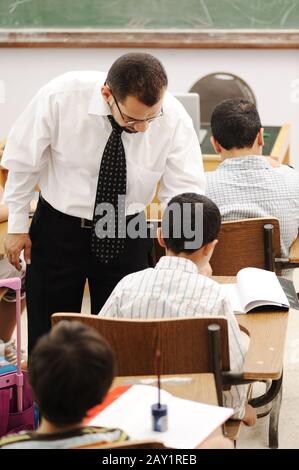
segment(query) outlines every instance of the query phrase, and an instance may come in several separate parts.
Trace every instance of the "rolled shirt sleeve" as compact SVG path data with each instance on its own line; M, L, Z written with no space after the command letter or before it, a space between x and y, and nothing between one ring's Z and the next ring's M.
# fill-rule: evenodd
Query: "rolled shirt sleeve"
M38 182L41 169L47 164L47 159L51 135L50 129L51 123L51 117L50 100L42 88L29 104L25 110L20 116L9 133L7 143L5 147L2 161L2 165L9 170L8 179L5 186L4 201L7 204L9 212L8 225L8 233L27 233L29 226L29 218L30 202L33 196L35 187Z

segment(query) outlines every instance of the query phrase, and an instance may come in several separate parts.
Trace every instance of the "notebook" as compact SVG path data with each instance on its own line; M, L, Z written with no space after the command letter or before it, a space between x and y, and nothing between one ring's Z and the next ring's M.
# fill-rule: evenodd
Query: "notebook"
M279 310L287 310L291 308L299 309L298 299L292 282L286 279L277 277L274 272L264 270L256 268L244 268L238 272L236 284L223 284L222 288L228 297L235 312L242 313L247 313L250 311Z

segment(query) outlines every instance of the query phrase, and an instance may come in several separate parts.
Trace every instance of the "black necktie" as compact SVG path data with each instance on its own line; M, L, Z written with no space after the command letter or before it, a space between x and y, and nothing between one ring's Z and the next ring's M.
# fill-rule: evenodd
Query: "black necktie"
M107 264L113 259L118 257L124 252L125 242L125 237L117 238L120 231L124 236L125 224L125 209L126 179L126 164L125 153L121 137L123 128L119 126L112 116L108 116L112 127L112 131L107 142L103 153L98 180L93 221L93 225L91 241L91 248L100 261ZM122 202L119 206L119 197L121 195ZM115 212L110 212L112 207Z

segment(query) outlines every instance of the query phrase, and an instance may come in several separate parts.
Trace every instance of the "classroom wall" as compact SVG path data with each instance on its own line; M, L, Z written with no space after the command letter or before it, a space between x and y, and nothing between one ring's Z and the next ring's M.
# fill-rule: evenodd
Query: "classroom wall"
M279 125L287 121L292 125L291 148L291 162L299 171L299 50L216 50L154 49L148 51L159 57L165 66L169 77L169 90L175 92L185 92L202 76L211 72L224 71L236 74L245 79L255 92L259 109L263 123L270 125ZM0 140L6 137L10 127L40 86L52 78L66 71L73 70L93 69L106 70L114 60L121 54L133 50L117 49L70 49L56 48L48 49L20 48L13 49L0 49Z

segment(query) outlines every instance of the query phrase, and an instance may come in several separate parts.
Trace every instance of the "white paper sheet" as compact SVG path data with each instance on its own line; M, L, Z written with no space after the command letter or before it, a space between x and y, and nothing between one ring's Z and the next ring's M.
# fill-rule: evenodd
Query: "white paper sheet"
M121 428L129 435L131 439L150 439L163 442L167 447L176 448L193 448L197 446L211 434L215 429L223 424L233 413L233 409L208 405L175 397L165 391L161 390L161 403L168 405L168 430L163 433L152 431L151 405L157 402L158 392L156 387L141 385L133 385L116 400L101 412L89 422L89 425Z

